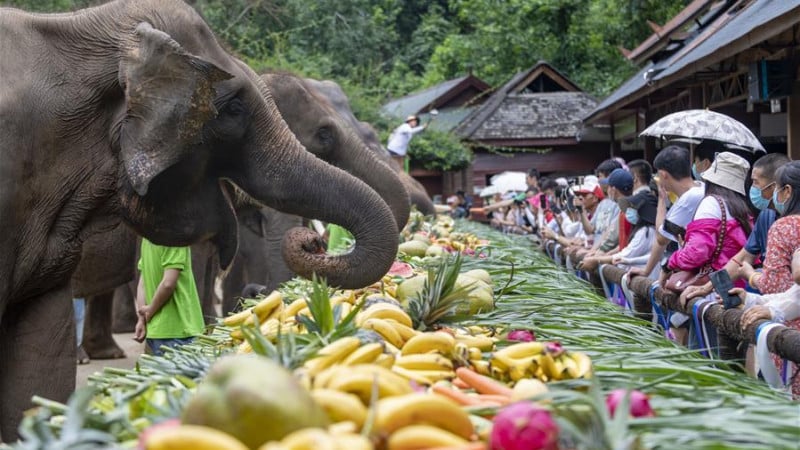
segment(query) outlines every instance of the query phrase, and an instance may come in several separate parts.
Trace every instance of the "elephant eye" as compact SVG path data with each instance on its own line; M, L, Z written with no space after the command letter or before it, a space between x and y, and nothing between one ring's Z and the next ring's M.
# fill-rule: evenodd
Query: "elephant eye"
M328 146L332 144L334 140L334 133L332 129L328 126L324 126L319 128L316 134L318 139L324 146Z
M231 115L236 116L241 115L245 113L245 107L242 101L238 97L234 97L224 105L223 112L227 115Z

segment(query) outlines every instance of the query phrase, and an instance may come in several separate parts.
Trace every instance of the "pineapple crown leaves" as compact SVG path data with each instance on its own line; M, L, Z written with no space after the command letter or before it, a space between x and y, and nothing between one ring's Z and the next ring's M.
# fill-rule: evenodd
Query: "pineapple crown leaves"
M460 272L462 261L460 253L452 257L445 257L440 260L438 267L428 268L427 277L421 291L410 298L408 309L415 328L423 331L433 327L436 323L454 315L456 309L460 304L468 301L467 297L474 287L474 283L456 288L456 281Z
M330 299L332 290L328 288L326 280L317 278L315 274L312 279L312 292L307 302L311 317L297 315L297 321L307 329L309 333L318 336L323 342L331 342L342 337L354 335L358 330L355 324L355 316L360 311L363 301L358 303L347 316L341 318L341 305L331 306Z
M282 327L279 327L276 338L274 343L261 334L259 330L259 326L257 317L253 326L242 326L242 332L245 339L250 345L255 354L271 359L286 368L292 370L302 365L304 361L313 356L320 347L318 339L307 339L294 333L283 333Z

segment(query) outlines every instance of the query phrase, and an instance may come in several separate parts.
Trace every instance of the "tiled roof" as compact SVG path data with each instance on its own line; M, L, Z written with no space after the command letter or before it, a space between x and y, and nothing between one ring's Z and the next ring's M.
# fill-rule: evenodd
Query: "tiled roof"
M800 0L756 0L751 3L739 2L732 5L728 12L724 12L701 29L695 30L692 36L684 42L683 48L655 64L651 62L600 103L584 120L591 122L602 115L616 110L642 97L679 79L692 71L697 71L717 63L784 31L794 25L800 23ZM788 19L780 26L774 26L773 22L781 18ZM759 40L755 40L757 31Z
M477 124L468 139L477 141L495 139L542 139L575 138L582 127L581 119L598 104L592 96L582 92L552 92L542 93L508 94L494 111Z

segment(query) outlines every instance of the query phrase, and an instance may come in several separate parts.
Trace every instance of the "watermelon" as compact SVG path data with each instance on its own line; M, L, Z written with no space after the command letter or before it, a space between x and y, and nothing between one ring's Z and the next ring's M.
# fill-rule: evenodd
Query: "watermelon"
M388 273L388 275L393 277L398 276L404 278L409 278L415 275L411 265L403 262L395 261L392 265Z

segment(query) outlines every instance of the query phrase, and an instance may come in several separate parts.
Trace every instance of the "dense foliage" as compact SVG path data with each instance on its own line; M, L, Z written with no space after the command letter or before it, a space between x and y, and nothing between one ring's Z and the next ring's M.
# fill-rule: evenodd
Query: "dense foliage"
M272 67L290 70L312 77L333 79L343 85L353 101L356 114L386 132L393 123L377 120L379 106L387 100L471 72L494 86L502 84L517 72L529 68L539 60L547 60L585 90L600 97L609 94L636 70L620 53L618 47L633 49L652 32L646 20L663 24L687 4L687 0L276 0L187 0L201 12L221 39L256 70ZM38 11L64 11L100 3L96 0L0 0L0 4ZM415 139L415 146L433 148L443 140L457 146L457 140L430 134ZM438 154L424 156L430 161L453 152L439 149ZM457 159L469 158L465 149ZM414 156L421 155L422 149L415 149Z

